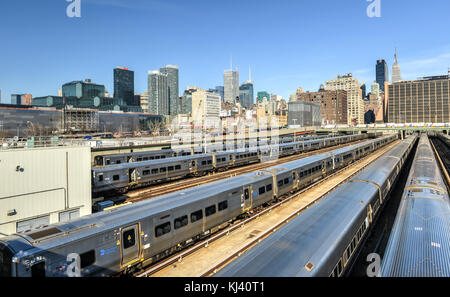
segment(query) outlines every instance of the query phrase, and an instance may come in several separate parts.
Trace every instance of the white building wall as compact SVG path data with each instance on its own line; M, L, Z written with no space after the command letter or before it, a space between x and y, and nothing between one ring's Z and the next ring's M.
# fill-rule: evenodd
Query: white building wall
M64 219L87 215L91 213L92 206L91 189L91 158L90 147L57 147L53 148L43 148L0 151L0 210L0 236L16 233L18 226L23 229L32 220L46 222L50 224L60 222L60 215Z

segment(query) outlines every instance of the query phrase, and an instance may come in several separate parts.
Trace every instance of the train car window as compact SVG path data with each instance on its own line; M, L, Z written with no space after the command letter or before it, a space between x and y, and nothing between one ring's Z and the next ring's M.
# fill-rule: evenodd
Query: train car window
M90 251L82 254L80 256L81 263L80 264L81 269L90 266L95 263L96 259L95 249Z
M278 187L279 187L283 186L283 180L279 180L281 181L278 181Z
M270 184L266 186L266 192L268 192L272 191L272 184Z
M31 268L31 276L34 277L45 277L45 262L39 262L41 263L34 264Z
M174 171L174 167L173 166L169 166L168 169L168 171Z
M165 159L167 157L165 156L161 156L161 159Z
M121 164L121 160L117 160L116 163L117 164Z
M145 161L150 160L154 160L154 157L148 157L144 158Z
M250 198L249 191L249 189L245 189L244 194L244 199L247 200Z
M337 266L338 270L337 269L338 275L339 276L340 276L343 270L342 263L342 259L340 259Z
M106 160L106 164L109 165L111 164L111 162L108 158L108 160Z
M222 211L228 208L228 201L222 201L224 202L220 202L218 205L218 211Z
M266 191L265 187L264 186L260 188L259 189L259 195L261 195L265 193Z
M197 211L193 213L191 213L191 223L193 223L197 221L202 219L203 218L203 214L202 210L198 210L200 211Z
M308 175L310 175L312 173L312 169L309 169L308 171Z
M130 229L132 230L124 231L122 237L124 250L134 246L136 242L135 241L135 229Z
M144 170L143 173L144 176L149 175L150 175L150 170Z
M208 163L206 161L202 161L202 165L206 165Z
M169 222L162 224L158 226L156 226L155 231L155 237L159 237L164 235L170 232L171 230L171 223Z
M160 171L157 169L152 169L151 172L152 174L156 174Z
M205 216L207 217L212 215L216 213L216 207L217 206L213 205L212 206L205 208Z
M139 162L142 161L142 158L137 158L138 163Z
M192 163L191 163L193 167L196 165L196 161L192 161Z
M167 171L167 169L165 168L160 168L160 173L163 173Z
M104 180L104 176L103 175L99 175L98 177L100 182L102 182Z
M208 160L207 162L209 165L212 164L212 160Z
M299 173L301 174L300 175L299 174L300 178L302 178L304 174L303 171Z
M284 184L289 184L289 180L290 182L289 178L285 178L284 180Z
M175 168L175 170L180 170L181 169L181 165L176 165Z
M114 175L113 178L114 181L116 181L120 179L119 175Z
M178 218L174 220L174 227L175 229L179 229L187 225L188 225L188 217L186 214L185 216Z
M160 156L155 156L156 161L157 160L160 159Z

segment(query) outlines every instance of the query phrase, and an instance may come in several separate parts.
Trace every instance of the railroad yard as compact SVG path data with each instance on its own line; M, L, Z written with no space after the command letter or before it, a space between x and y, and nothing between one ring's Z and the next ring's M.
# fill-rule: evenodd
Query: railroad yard
M346 276L356 277L375 276L449 276L448 262L433 260L417 266L424 259L396 255L393 246L401 244L431 245L443 252L438 256L446 258L450 241L442 233L448 232L448 175L450 138L443 133L375 134L316 136L283 139L278 143L246 142L228 147L217 144L206 146L199 153L187 148L177 151L165 148L161 150L94 153L92 169L93 214L70 221L0 238L0 251L6 261L14 258L17 264L38 258L48 260L38 261L31 269L14 268L18 275L69 276L64 258L56 257L63 244L67 253L79 255L81 262L79 276L187 277ZM415 222L414 228L432 233L432 242L426 237L405 238L399 243L396 231L410 228L401 217L412 215L400 207L412 196L420 203L431 203L436 221ZM378 255L381 261L375 275L369 275L370 255ZM29 252L18 258L15 247L18 243ZM5 276L13 272L5 265L0 272ZM433 249L425 249L424 254L433 253ZM399 271L401 265L411 265Z

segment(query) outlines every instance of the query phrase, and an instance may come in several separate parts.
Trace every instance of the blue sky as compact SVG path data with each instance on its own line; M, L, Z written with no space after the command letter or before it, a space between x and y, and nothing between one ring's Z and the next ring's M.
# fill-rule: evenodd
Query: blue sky
M97 83L104 84L109 92L113 93L113 67L124 66L135 71L135 91L141 93L147 89L147 71L159 68L167 64L175 64L180 66L180 94L188 86L207 88L223 85L223 70L230 68L230 57L233 56L233 67L239 67L241 83L248 79L248 69L250 64L256 91L264 90L287 97L299 87L314 91L324 82L339 75L352 72L354 76L370 85L375 79L376 59L386 59L390 69L393 63L394 48L398 47L399 61L404 79L414 79L422 76L446 74L450 63L450 30L448 16L450 0L381 0L381 18L369 18L365 12L370 3L365 0L280 0L276 1L252 0L81 0L81 18L68 18L65 11L69 3L64 0L1 0L0 5L0 88L2 92L2 102L9 102L11 93L30 93L35 97L57 94L63 83L88 78Z

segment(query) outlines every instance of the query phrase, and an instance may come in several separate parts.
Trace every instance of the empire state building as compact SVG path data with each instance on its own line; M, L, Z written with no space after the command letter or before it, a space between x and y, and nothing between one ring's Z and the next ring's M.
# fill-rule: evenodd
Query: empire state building
M397 54L397 49L395 52L395 62L392 68L392 83L396 83L397 82L402 81L400 66L398 63Z

